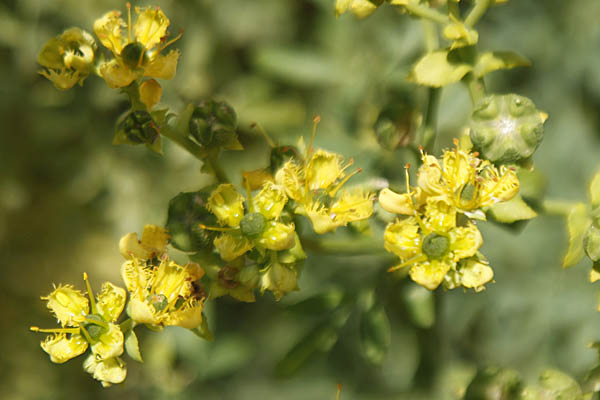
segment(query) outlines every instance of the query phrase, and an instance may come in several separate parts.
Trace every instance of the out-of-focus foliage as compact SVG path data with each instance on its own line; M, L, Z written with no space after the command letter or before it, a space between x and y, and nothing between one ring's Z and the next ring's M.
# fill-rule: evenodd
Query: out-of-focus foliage
M564 371L581 381L597 357L586 345L600 336L594 289L586 280L587 268L561 269L568 236L562 218L542 216L513 231L489 225L481 226L485 239L482 250L495 268L495 283L478 295L456 291L432 295L380 269L381 256L330 257L309 249L300 291L277 304L267 295L252 306L223 299L210 305L207 313L215 341L201 341L188 331L171 328L161 334L145 333L140 338L145 364L129 363L127 384L104 390L74 362L55 367L39 347L39 337L26 331L32 321L52 323L38 295L52 291L49 282L77 281L85 270L97 281L118 280L120 258L117 239L147 223L165 224L169 200L181 192L194 192L209 182L194 159L170 143L164 143L163 158L140 147L111 146L115 122L127 105L99 79L89 79L84 86L61 92L37 73L36 55L47 39L72 26L89 27L106 9L124 9L122 1L10 0L0 5L0 74L2 78L0 154L4 169L0 177L0 252L3 268L0 297L4 312L0 332L0 399L88 398L93 399L334 399L337 383L343 383L342 399L451 399L463 394L480 366L514 367L530 383L549 367ZM404 164L417 158L393 139L393 150L382 150L372 128L391 99L409 95L408 104L419 104L426 91L404 80L423 49L422 25L383 4L370 18L358 21L348 14L334 18L334 0L166 0L157 2L169 16L173 32L185 27L184 36L176 43L182 52L177 74L161 100L175 108L210 97L229 102L238 113L239 139L248 152L225 155L223 163L236 172L264 167L269 157L251 123L259 122L278 143L295 142L299 134L308 134L314 113L322 116L316 145L352 157L365 171L358 180L384 176L394 185L401 183ZM489 90L526 95L550 116L545 126L545 138L534 157L536 168L547 176L547 197L586 202L588 184L598 167L600 86L600 27L597 23L600 3L586 0L560 1L515 0L490 10L478 25L479 44L484 49L512 50L529 58L533 67L486 75ZM468 95L462 85L447 86L441 99L438 148L448 146L471 115ZM376 287L376 300L364 290ZM285 364L290 374L274 373ZM286 306L310 298L294 308Z

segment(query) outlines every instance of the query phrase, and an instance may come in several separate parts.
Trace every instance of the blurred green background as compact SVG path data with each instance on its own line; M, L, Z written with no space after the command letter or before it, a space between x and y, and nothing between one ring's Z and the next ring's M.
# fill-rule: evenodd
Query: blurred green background
M44 336L27 331L30 325L55 326L40 297L52 291L52 283L72 283L82 288L82 271L88 272L96 289L106 279L120 285L118 241L123 234L141 230L145 223L164 224L168 200L180 192L196 190L210 181L194 158L167 142L162 158L141 147L111 146L114 122L127 107L126 98L95 77L64 93L37 74L36 55L46 40L73 25L91 31L93 20L112 8L125 11L124 1L94 1L4 0L0 5L0 112L3 128L0 137L0 257L2 261L0 337L0 399L334 399L337 383L343 384L342 399L453 399L480 366L515 367L526 380L533 380L547 366L558 368L581 380L596 361L596 353L586 345L600 337L596 290L587 281L589 261L565 271L559 265L567 243L564 219L542 215L517 232L490 224L480 224L485 240L483 249L495 271L495 283L479 294L458 290L438 294L435 327L426 328L431 316L419 301L425 296L414 285L385 274L385 259L367 256L341 257L310 254L300 283L302 290L277 303L267 295L254 304L241 304L224 298L208 305L209 321L216 339L208 344L183 329L170 328L159 334L138 329L145 365L129 360L127 382L105 390L81 369L81 359L54 366L38 345ZM175 110L207 96L230 102L238 111L244 154L225 154L222 161L232 172L265 166L269 152L250 124L258 121L278 142L291 143L310 132L314 114L321 116L316 145L351 156L365 171L356 182L381 177L397 181L411 154L380 149L371 129L379 112L399 92L419 101L424 90L403 81L411 65L423 50L422 24L384 5L371 17L360 22L349 15L334 19L334 0L174 0L157 2L171 20L171 31L186 30L176 45L182 53L176 79L165 83L163 101ZM600 1L515 0L490 10L479 25L481 48L493 50L515 50L532 60L533 68L492 73L487 81L490 91L518 93L532 98L549 116L545 139L535 156L535 166L547 176L549 198L586 201L586 185L598 167L600 86ZM359 323L353 313L329 352L315 354L292 377L278 377L276 365L295 344L328 317L321 311L299 314L287 306L323 291L366 293L375 287L392 326L391 345L380 366L369 365L358 343ZM449 145L467 120L471 105L465 88L459 84L444 89L440 111L438 149Z

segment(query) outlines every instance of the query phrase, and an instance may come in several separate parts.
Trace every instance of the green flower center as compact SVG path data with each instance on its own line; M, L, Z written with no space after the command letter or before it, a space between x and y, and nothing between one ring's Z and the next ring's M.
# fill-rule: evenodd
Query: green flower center
M463 187L459 189L460 193L460 202L463 203L469 203L474 199L476 186L472 185L474 184L468 183L463 186Z
M147 297L147 301L153 306L156 312L159 312L163 310L167 307L168 303L166 296L162 294L152 294Z
M106 323L99 315L90 314L86 316L87 323L83 326L93 341L99 341L101 336L109 330L105 327Z
M145 52L145 47L141 43L136 41L128 44L122 49L121 53L121 57L123 62L128 68L132 69L136 69L143 65L146 57Z
M422 245L422 252L430 259L440 259L445 256L448 252L450 247L450 241L448 237L435 233L431 233L424 238Z
M250 237L254 237L261 234L264 230L266 225L266 218L260 213L254 212L256 213L251 213L244 216L240 223L240 227L243 235Z

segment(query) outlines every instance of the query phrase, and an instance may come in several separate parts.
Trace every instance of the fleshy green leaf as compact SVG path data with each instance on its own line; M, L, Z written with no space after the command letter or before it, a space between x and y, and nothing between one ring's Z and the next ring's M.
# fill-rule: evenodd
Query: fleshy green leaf
M124 342L125 350L130 357L136 361L142 363L143 359L139 347L139 343L136 335L133 328L124 333L125 339L124 337Z
M381 364L384 360L391 342L391 329L389 320L383 307L378 305L363 313L360 324L360 337L363 354L370 363L377 365Z
M531 66L531 62L523 56L511 51L496 51L494 52L486 52L479 55L477 62L473 69L473 72L476 78L480 78L493 71L504 69L509 69L521 66L527 67Z
M562 264L565 269L578 263L585 256L583 241L584 236L591 222L586 205L582 203L579 203L573 207L568 217L567 223L569 238L569 246Z
M488 213L495 221L503 223L510 224L519 221L531 219L536 217L537 213L527 205L520 195L518 195L511 200L504 202L498 203L492 206L488 212Z
M407 79L418 84L426 86L437 87L445 86L460 80L468 73L472 70L472 66L463 62L450 62L448 59L448 51L443 50L433 52L426 55L417 61Z

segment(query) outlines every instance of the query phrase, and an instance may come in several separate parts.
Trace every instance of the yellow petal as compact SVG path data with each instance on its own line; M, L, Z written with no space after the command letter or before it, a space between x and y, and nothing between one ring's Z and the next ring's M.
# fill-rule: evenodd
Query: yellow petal
M433 196L427 198L426 202L427 202L425 209L425 223L428 229L435 232L447 232L456 226L456 208L451 204L450 200L445 196Z
M170 312L166 321L166 325L179 326L188 329L193 329L201 325L202 321L203 301L200 302L196 302L195 306L189 307L185 307L180 310L171 313Z
M275 176L276 183L285 189L287 196L297 201L302 201L304 196L303 173L302 168L292 160L289 160L278 170Z
M393 213L404 215L414 215L415 209L414 210L413 200L410 194L406 193L398 194L392 191L388 188L385 188L380 191L378 198L378 201L382 208L387 211Z
M45 341L41 342L41 346L44 351L49 354L52 362L57 363L63 363L84 353L88 347L88 343L81 335L73 334L68 338L66 334L57 334L59 335L48 336Z
M306 210L306 214L309 218L312 224L314 231L318 234L323 234L334 230L341 225L341 221L336 221L329 212L329 209L318 204L310 204L308 209Z
M473 288L477 293L485 289L484 285L492 280L494 275L492 269L486 263L473 259L465 261L460 269L461 281L462 286L466 288Z
M175 303L179 297L183 298L187 298L193 291L192 281L196 280L191 276L187 267L181 266L174 262L164 260L166 261L161 262L160 266L154 270L154 275L152 281L152 293L164 295L168 303Z
M453 252L455 261L473 256L483 243L483 240L480 232L476 226L470 223L467 227L459 227L450 231L451 240L450 247L450 251Z
M279 263L274 263L269 265L267 272L261 277L261 287L260 289L263 294L265 290L272 291L277 301L285 294L298 289L297 278L297 274L295 270Z
M449 260L433 260L422 263L417 263L412 266L409 272L411 279L422 286L430 290L435 290L442 282L446 274L451 269L451 265Z
M109 330L100 336L98 342L91 345L92 352L100 358L103 359L107 359L121 355L123 352L124 335L118 325L109 322Z
M238 257L242 255L253 248L253 245L245 237L241 236L235 236L225 233L220 236L214 240L214 244L221 257L225 261L231 261Z
M120 17L121 13L118 11L111 11L95 21L93 29L95 34L103 45L113 52L116 56L120 55L126 39L121 37L121 28L126 26L125 22Z
M159 255L165 252L167 243L169 237L168 233L166 229L156 225L149 224L144 226L144 230L142 234L141 244L152 251L155 255Z
M361 189L349 191L343 191L339 197L331 206L329 212L333 220L338 222L340 226L344 226L348 223L363 220L369 218L373 212L373 203L372 196L369 192L365 192Z
M342 163L343 159L341 155L334 153L327 152L323 150L318 150L311 157L306 168L306 179L309 190L314 190L325 189L329 187L338 179L343 177L343 172Z
M99 76L105 80L109 87L114 88L118 88L125 87L132 83L137 77L135 73L128 68L121 64L117 60L113 60L100 64L98 68L98 72Z
M404 260L408 260L420 254L421 252L421 236L418 231L419 227L415 218L413 217L409 217L401 220L397 220L386 227L384 234L384 245L386 250L395 254Z
M418 174L418 185L427 195L440 195L444 193L444 187L441 180L442 178L442 172L438 161L434 156L424 155L422 159L423 163L419 169Z
M450 190L454 192L462 186L472 181L475 174L475 169L473 165L471 165L471 160L469 154L465 151L457 150L445 150L443 156L443 163L444 177L449 186Z
M145 105L149 112L155 105L159 103L162 95L162 88L158 82L153 79L149 79L142 83L139 88L139 93L141 102Z
M39 71L39 73L48 79L54 84L56 88L62 90L66 90L72 88L74 85L83 80L78 71L72 71L68 69L58 70L49 69Z
M287 198L282 187L271 182L266 182L261 190L253 199L255 211L261 213L267 220L275 219L279 217L287 201Z
M518 178L515 171L503 165L500 169L500 174L496 171L495 167L486 168L481 175L483 179L481 183L480 196L483 199L484 203L478 206L481 207L495 204L496 203L510 200L518 194L520 185Z
M150 50L160 42L162 38L166 36L167 29L170 23L169 19L166 16L158 7L135 7L135 10L138 16L133 28L135 37L138 42L142 43L147 50Z
M105 282L102 287L102 291L97 295L97 308L99 313L103 319L109 322L114 322L118 319L124 308L126 301L126 291L122 288L116 286L109 282Z
M153 306L140 299L136 298L131 298L129 304L128 308L130 316L132 320L139 324L159 325L161 321L155 314L155 310Z
M169 80L175 76L179 54L180 54L178 50L172 50L166 55L158 54L148 63L144 66L144 76L164 79Z
M232 184L221 184L212 192L208 200L207 208L216 216L221 225L228 225L231 227L237 227L244 216L244 198L235 189Z
M288 249L294 246L295 242L295 233L293 224L285 224L273 221L270 221L257 241L262 247L272 250L279 251Z
M111 386L111 384L116 384L121 383L125 380L127 372L126 370L125 363L119 358L112 358L104 360L97 359L92 353L84 362L83 367L86 372L92 374L93 378L100 381L104 387Z
M150 269L146 267L145 263L141 262L137 258L124 262L121 267L121 276L126 286L127 290L135 296L141 296L146 287L150 284L152 273Z
M60 286L47 296L42 298L43 300L47 300L47 307L51 310L58 320L63 326L75 326L79 323L84 321L86 316L89 312L89 304L88 300L80 291L73 289L73 286L69 285Z

